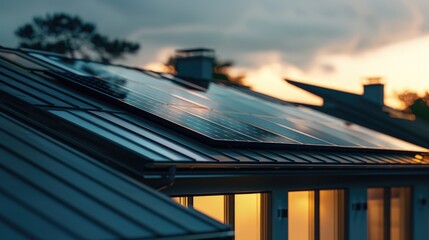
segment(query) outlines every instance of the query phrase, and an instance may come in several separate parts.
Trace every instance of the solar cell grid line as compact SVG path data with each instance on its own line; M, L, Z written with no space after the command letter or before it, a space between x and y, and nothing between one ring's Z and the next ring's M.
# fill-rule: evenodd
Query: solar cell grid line
M121 100L125 102L132 101L142 101L157 102L165 104L177 105L181 105L191 107L202 107L192 103L158 91L154 90L149 90L149 86L140 87L132 86L132 88L123 86L123 85L104 80L100 78L92 77L79 76L75 74L71 73L66 73L59 77L65 78L64 77L83 85L90 88L103 93L111 97ZM58 73L54 73L54 74L58 76ZM127 80L125 80L124 84L126 84Z
M356 124L336 123L330 123L330 125L339 131L343 132L352 136L357 139L367 142L373 146L377 148L393 148L393 149L397 148L397 146L385 141L380 141L379 139L372 137L375 135L373 134L378 134L380 133L370 133L370 131L373 132L373 130L369 129L365 129L361 126L355 125ZM322 123L322 125L327 125L329 126L327 123ZM359 131L356 130L360 128L361 130Z
M381 145L386 148L395 149L402 149L410 151L427 151L427 149L418 146L402 140L392 137L388 135L377 132L371 129L366 128L358 125L351 125L350 127L354 129L356 132L356 134L360 134L358 132L369 137L370 138L374 141L380 142Z
M296 142L276 134L257 127L240 121L236 119L232 118L220 113L206 109L189 108L179 107L175 107L195 116L201 117L201 118L229 129L229 131L233 131L249 137L252 136L252 138L259 142L272 143L292 143Z
M51 113L68 121L95 133L112 141L120 145L136 152L150 159L163 159L166 157L159 154L135 142L122 137L120 135L116 134L108 129L101 127L86 120L68 111L49 110Z
M121 86L121 88L123 88L129 91L134 93L138 93L140 95L144 95L157 100L160 102L167 104L182 106L193 107L201 107L201 106L186 100L182 98L179 98L153 87L149 86L143 86L134 82L127 82L126 85L128 86Z
M340 139L342 139L356 145L356 146L375 147L373 148L379 147L381 146L371 142L368 137L366 138L360 138L352 134L343 127L344 125L337 126L334 128L331 124L327 124L323 122L317 122L313 120L308 120L310 121L301 121L303 124L315 129L322 129L325 131L327 131L332 135Z
M329 132L325 131L322 129L315 129L311 127L308 126L300 121L295 120L291 119L287 119L271 117L266 116L268 117L263 117L264 120L270 121L283 126L288 127L291 129L294 129L300 132L306 133L307 135L320 139L338 146L351 146L358 147L358 145L352 143L347 141L331 135Z
M153 81L158 79L148 75L140 71L119 66L107 65L91 62L87 62L76 60L72 60L74 62L87 67L101 70L104 73L99 76L94 76L94 73L84 71L87 69L78 67L68 62L61 62L61 59L53 60L50 57L42 56L44 60L48 59L50 63L55 63L55 65L68 71L70 67L75 70L72 72L67 72L68 77L83 78L90 76L90 75L94 77L107 82L112 86L129 91L138 93L140 95L145 95L161 102L169 104L176 104L180 105L198 107L198 106L186 101L186 100L176 98L164 92L153 89L149 91L148 89L149 85L144 85L138 81L128 80L135 78L148 84L150 83L165 82L164 86L168 86L167 81ZM86 76L76 75L76 71L83 73ZM107 72L109 75L103 74ZM103 88L103 85L98 87Z
M277 134L290 139L296 144L303 144L326 145L334 145L330 143L290 128L286 126L274 123L263 118L264 116L245 114L236 113L232 112L225 112L224 114L238 119L242 121L276 133Z
M122 119L126 120L131 123L137 124L139 127L143 127L149 130L166 138L171 141L176 145L184 147L199 154L203 155L207 158L217 161L221 162L236 161L231 159L224 155L218 150L211 148L192 139L185 140L185 145L183 142L184 138L178 139L177 138L176 134L169 132L164 129L159 128L152 124L146 124L141 122L145 121L145 120L126 114L114 114Z
M181 88L183 89L168 89L169 93L174 96L187 99L192 102L196 103L200 106L204 106L205 108L217 110L222 112L225 111L229 111L240 112L240 110L227 105L227 104L211 99L206 96L206 93L200 93L186 89ZM155 87L157 86L153 86L151 87Z
M249 136L245 135L212 121L207 120L199 116L193 115L179 109L171 106L161 105L149 105L140 101L136 106L141 109L148 112L188 129L210 138L217 140L239 141L248 142L258 142L258 140Z
M103 112L95 111L91 111L91 113L96 115L112 123L127 129L137 134L138 134L151 141L166 147L175 152L181 155L187 156L187 157L191 158L196 161L212 161L204 156L191 151L173 142L172 142L158 134L150 132L146 129L139 126L134 123L126 121L120 118L119 118L112 114Z
M249 105L248 103L242 101L238 98L234 98L233 96L229 96L227 95L225 96L210 94L205 95L210 99L214 101L216 101L233 108L234 110L238 112L249 113L265 115L271 115L270 113L265 110L267 109L261 109L256 107L254 107L258 105L257 101L253 102L253 105Z
M283 119L279 119L279 121L273 121L274 118L267 116L255 116L255 118L249 118L249 120L255 121L257 120L257 125L258 124L268 124L267 127L270 126L270 128L277 129L275 130L281 132L288 131L284 134L288 135L293 136L292 138L297 141L307 144L322 145L334 146L337 145L325 139L320 138L309 133L306 133L305 129L301 129L295 128L293 124L289 124L289 127L288 125L289 121L283 121ZM257 119L261 119L263 121L260 121ZM287 130L282 130L285 129Z
M67 89L61 88L51 82L47 81L46 77L41 77L41 72L32 73L20 71L14 68L7 69L2 67L2 73L7 74L12 78L19 81L24 82L36 89L44 90L43 91L49 93L57 98L67 102L71 105L76 106L87 108L93 108L98 109L100 107L83 100L83 99L76 97L76 94L69 91Z

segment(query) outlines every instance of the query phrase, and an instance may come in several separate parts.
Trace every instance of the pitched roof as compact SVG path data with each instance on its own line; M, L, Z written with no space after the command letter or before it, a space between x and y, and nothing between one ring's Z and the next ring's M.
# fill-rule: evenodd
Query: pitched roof
M18 106L12 106L0 100L0 180L0 230L2 238L9 239L161 239L210 239L231 236L230 228L196 211L182 207L167 197L131 179L101 163L102 159L84 153L49 134L29 115L23 115L15 110Z
M174 76L136 70L134 77L125 78L113 78L100 75L96 78L87 78L73 75L77 70L70 67L62 69L21 52L17 54L44 69L31 69L25 66L19 66L18 60L2 61L0 80L4 92L3 97L8 104L19 106L23 114L33 114L42 125L55 131L63 139L90 152L104 152L112 164L140 174L142 168L161 166L196 167L238 167L277 168L329 166L342 168L349 167L424 167L428 163L426 159L416 159L416 155L425 156L427 150L356 125L350 125L338 119L322 114L310 109L288 104L279 104L259 98L231 87L213 83L206 89L201 89ZM121 91L115 92L102 81L112 79L127 86L127 92L138 92L136 101L120 100L125 88L115 84ZM223 130L223 137L231 133L247 141L218 141L203 135L214 134L219 130ZM67 79L69 76L98 85L102 94L80 84L75 84ZM262 142L265 136L285 142ZM120 72L125 70L116 66L103 66ZM107 92L112 94L119 94L116 100L105 96ZM142 112L131 105L138 104L146 109ZM179 125L171 122L172 117L176 121L180 121ZM81 66L87 66L86 62L78 62ZM202 133L194 134L196 127Z
M323 98L326 103L323 107L303 104L307 107L332 115L350 122L356 123L369 128L427 148L429 148L429 124L419 119L399 118L391 115L398 115L397 111L386 106L385 105L381 111L380 108L371 102L366 100L360 95L322 87L295 81L287 80L287 82L291 84Z

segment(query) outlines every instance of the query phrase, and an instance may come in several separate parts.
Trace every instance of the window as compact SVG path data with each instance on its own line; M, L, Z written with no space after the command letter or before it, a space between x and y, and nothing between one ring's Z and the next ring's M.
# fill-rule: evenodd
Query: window
M318 190L314 191L294 191L288 193L288 240L314 240L317 233L319 240L339 240L344 239L344 190Z
M411 227L410 223L411 219L411 189L408 187L395 187L391 188L372 188L368 189L368 240L381 240L385 239L396 240L403 240L410 239L411 235Z
M219 221L219 222L226 223L225 210L225 196L223 195L214 195L212 196L197 196L193 197L193 207L197 210Z
M239 194L235 195L235 204L234 202L235 214L234 225L236 230L235 233L235 239L250 239L248 240L257 239L261 239L261 194L257 193L255 194Z
M232 225L235 231L235 240L251 240L268 239L270 230L268 207L269 199L269 195L265 193L251 193L249 194L214 195L200 196L190 196L172 197L173 200L184 206L191 207L221 222Z

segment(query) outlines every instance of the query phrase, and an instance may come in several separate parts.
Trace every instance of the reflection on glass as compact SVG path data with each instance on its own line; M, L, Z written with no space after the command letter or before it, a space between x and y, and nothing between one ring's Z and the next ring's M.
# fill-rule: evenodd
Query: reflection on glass
M391 206L390 213L391 216L390 229L391 240L405 240L410 239L410 231L411 211L410 207L411 201L411 189L408 187L396 187L391 189L391 197L390 202Z
M383 188L369 188L368 191L368 201L367 205L368 217L368 240L377 240L384 239L384 228L383 230L384 222L384 192L385 192Z
M321 190L320 193L320 240L340 240L344 239L344 190Z
M288 240L310 240L314 239L314 191L296 191L288 193Z
M223 195L213 195L211 196L197 196L193 197L193 207L197 210L223 223L225 223L225 196Z
M255 194L239 194L235 195L235 223L234 221L235 229L235 240L252 240L261 239L261 194L257 193Z
M188 207L189 203L188 201L188 197L172 197L172 201L173 200L183 206Z

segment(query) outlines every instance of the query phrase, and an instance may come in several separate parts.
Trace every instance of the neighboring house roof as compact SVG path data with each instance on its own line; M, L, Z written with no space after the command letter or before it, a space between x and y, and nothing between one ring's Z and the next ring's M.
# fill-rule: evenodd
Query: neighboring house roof
M136 182L102 163L99 156L90 156L49 134L37 120L36 113L26 115L14 110L22 106L8 104L3 97L0 101L0 215L0 234L3 239L165 239L211 239L232 236L229 226L224 225L194 210L185 208L174 202L169 198L142 184ZM4 73L2 68L0 89L5 90ZM44 99L43 94L34 98Z
M176 166L180 168L196 167L221 168L291 168L302 167L312 169L319 166L343 169L348 167L366 169L373 167L390 169L394 168L425 167L428 162L426 155L427 150L356 125L351 125L340 120L310 109L290 104L280 104L265 100L232 87L219 84L212 84L204 90L170 75L161 75L149 72L138 72L145 76L137 81L133 78L120 78L94 73L97 78L76 75L77 70L72 68L65 70L27 55L23 51L17 54L36 66L30 66L21 59L9 59L2 57L7 61L0 61L0 81L2 85L0 97L10 105L17 105L22 114L30 115L45 127L55 132L61 139L88 152L103 153L109 163L120 169L141 175L144 169L169 166ZM135 94L136 98L132 100L124 98L124 89ZM88 67L86 62L78 62L79 68ZM100 91L93 91L86 84L91 84ZM106 80L114 81L114 85L106 85ZM105 66L120 71L116 66ZM82 84L67 80L74 79ZM140 111L135 105L145 109ZM130 83L123 89L120 84L124 85ZM241 139L236 141L231 136Z
M305 104L301 104L319 111L369 128L427 148L429 148L429 124L420 119L398 118L398 111L385 106L381 110L380 107L365 99L360 95L299 82L290 80L287 80L287 82L311 93L323 98L325 102L323 106L314 106Z

